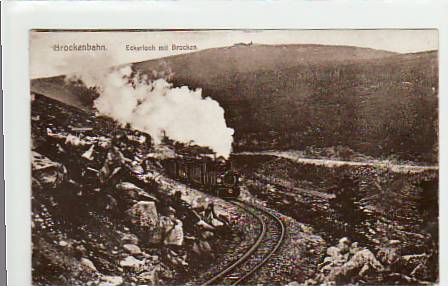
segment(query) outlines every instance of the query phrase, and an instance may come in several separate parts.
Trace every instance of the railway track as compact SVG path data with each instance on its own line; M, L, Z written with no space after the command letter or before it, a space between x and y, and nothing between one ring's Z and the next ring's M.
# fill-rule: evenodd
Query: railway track
M237 200L231 200L230 202L245 210L256 218L261 223L261 230L256 241L243 255L220 272L201 285L236 285L241 284L247 280L250 277L274 255L280 247L285 237L285 227L282 221L275 215L257 206Z

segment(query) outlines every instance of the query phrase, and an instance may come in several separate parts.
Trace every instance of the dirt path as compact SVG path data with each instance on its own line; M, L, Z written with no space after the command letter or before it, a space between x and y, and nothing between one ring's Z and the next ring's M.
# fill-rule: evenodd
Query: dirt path
M306 164L310 164L314 165L331 167L350 166L368 166L380 168L389 169L393 172L400 173L416 173L431 170L437 171L440 168L437 166L427 166L404 164L395 164L391 162L387 161L374 160L362 162L354 161L346 161L334 159L326 159L306 158L302 157L298 154L293 151L263 151L259 152L243 152L232 155L267 155L274 156L291 160L295 162Z

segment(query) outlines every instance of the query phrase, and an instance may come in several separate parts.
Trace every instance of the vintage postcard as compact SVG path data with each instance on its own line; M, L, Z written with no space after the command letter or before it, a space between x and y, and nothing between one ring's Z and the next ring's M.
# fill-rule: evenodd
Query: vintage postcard
M293 285L427 285L439 282L438 125L438 30L381 30L30 30L30 74L32 194L32 278L34 285Z

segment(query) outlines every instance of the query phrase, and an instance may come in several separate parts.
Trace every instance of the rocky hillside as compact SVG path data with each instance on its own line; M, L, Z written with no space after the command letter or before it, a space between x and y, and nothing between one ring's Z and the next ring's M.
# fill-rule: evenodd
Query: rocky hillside
M250 151L272 149L289 149L302 150L310 146L322 148L340 145L376 158L396 156L400 159L424 162L437 162L438 98L438 52L427 52L411 54L398 54L382 51L354 47L311 45L236 45L231 47L212 49L133 64L135 70L153 77L166 77L176 85L187 85L193 88L203 88L203 96L209 96L217 100L224 107L227 124L235 130L235 151ZM83 89L78 84L68 85L60 78L32 80L32 89L56 98L61 94L72 93L71 104L90 108L94 95L91 90Z
M233 248L236 240L244 239L244 235L235 226L234 215L221 208L216 210L224 224L218 227L205 214L204 195L198 195L185 186L163 177L157 161L142 163L141 155L152 150L150 138L131 130L120 128L110 119L96 117L92 114L39 95L34 95L32 103L32 253L33 281L35 285L99 285L103 286L124 285L173 284L182 283L198 274L220 255L219 247ZM102 183L102 167L110 155L107 151L113 135L118 132L127 136L120 141L122 150L131 162L128 171L120 170L119 182L112 179L109 183Z
M396 253L402 256L392 270L398 275L412 276L416 281L398 279L400 284L420 285L417 281L436 281L438 274L438 172L430 170L410 174L393 172L387 169L368 166L346 166L332 167L298 163L287 159L268 156L239 155L232 157L233 164L248 179L247 187L253 195L265 201L271 207L303 223L308 224L331 245L337 243L340 238L347 237L361 246L370 249L378 258L382 248L393 248ZM382 277L382 284L391 285L398 281L386 280L391 277Z

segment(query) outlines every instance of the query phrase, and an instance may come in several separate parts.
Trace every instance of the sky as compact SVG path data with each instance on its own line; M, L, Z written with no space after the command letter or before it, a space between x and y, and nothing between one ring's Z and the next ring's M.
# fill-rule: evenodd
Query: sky
M197 46L195 51L212 48L230 46L236 43L273 44L312 44L357 46L403 53L417 52L438 49L438 30L432 30L222 30L216 31L106 31L100 32L60 31L52 32L30 31L30 78L49 77L64 74L77 73L89 69L104 68L112 66L164 57L189 52L190 51L171 50L172 44L184 46ZM54 51L53 45L72 45L70 44L83 45L81 44L102 45L106 47L107 51ZM127 45L134 46L155 46L157 50L137 51L126 50ZM158 46L168 45L170 49L166 51L158 50Z

